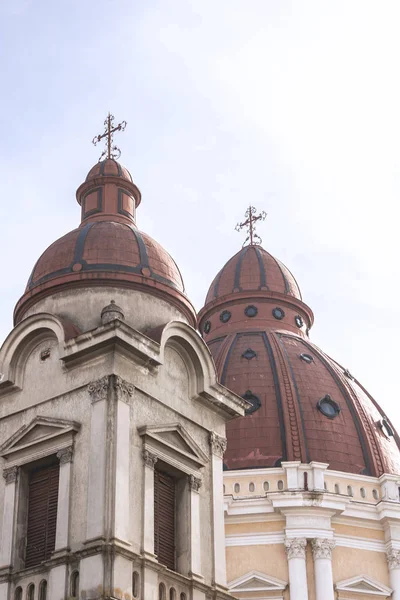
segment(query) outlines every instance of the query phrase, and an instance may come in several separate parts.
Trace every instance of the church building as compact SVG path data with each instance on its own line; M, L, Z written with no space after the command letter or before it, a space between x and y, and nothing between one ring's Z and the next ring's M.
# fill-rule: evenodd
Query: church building
M400 440L389 418L351 373L309 341L314 318L291 271L261 247L253 226L260 217L251 206L246 213L249 239L215 276L198 316L186 293L178 266L160 244L138 229L136 215L142 197L128 170L113 158L109 118L106 156L91 169L75 195L81 210L81 225L54 242L38 259L14 312L14 325L0 351L0 600L228 600L233 597L246 600L400 600Z

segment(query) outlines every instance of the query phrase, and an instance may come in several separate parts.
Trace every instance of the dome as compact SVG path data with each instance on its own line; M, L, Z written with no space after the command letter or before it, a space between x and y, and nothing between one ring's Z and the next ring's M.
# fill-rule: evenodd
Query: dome
M293 297L301 300L301 293L298 285L294 277L286 266L258 245L249 245L244 247L228 261L214 279L209 289L206 299L206 304L233 293L257 291L268 291Z
M225 468L233 469L278 467L282 461L327 462L330 469L346 472L378 476L384 473L400 473L400 441L390 421L375 401L349 372L325 354L309 340L308 330L312 322L310 309L301 301L300 291L292 276L289 291L282 292L284 278L279 279L277 266L274 279L270 278L270 289L260 288L259 272L250 256L263 257L262 265L281 264L259 247L249 245L240 264L243 249L229 261L214 281L207 297L208 302L199 314L199 326L213 356L221 383L250 402L246 416L227 423L227 450L224 457ZM233 292L238 286L231 280L236 278L243 292ZM225 295L216 301L220 293ZM224 287L220 289L219 278ZM246 268L245 260L249 256Z
M194 323L194 310L186 295L181 274L174 260L160 244L138 229L135 222L135 212L141 198L140 193L127 170L113 159L108 159L96 164L90 171L85 181L77 190L77 199L82 208L81 225L54 242L41 256L34 266L24 294L15 308L15 322L19 322L27 311L36 301L63 289L83 286L87 287L111 284L118 287L129 287L143 290L153 295L165 298L183 311L189 322Z

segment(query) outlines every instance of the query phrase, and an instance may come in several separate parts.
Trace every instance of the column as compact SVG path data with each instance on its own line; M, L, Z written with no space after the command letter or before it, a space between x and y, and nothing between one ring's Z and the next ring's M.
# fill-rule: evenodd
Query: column
M147 450L143 450L144 470L144 481L143 488L144 492L143 505L143 527L142 550L144 554L154 558L154 467L158 459L156 456Z
M57 517L56 532L55 551L67 550L69 546L69 532L70 510L70 492L71 470L73 454L73 447L71 446L60 450L57 454L60 464L59 480L58 495L58 504Z
M393 589L392 600L400 600L400 550L391 548L387 550L386 555L389 569L390 581L390 587Z
M15 466L10 468L4 469L3 474L5 481L4 503L2 525L2 534L0 542L0 567L9 566L12 564L13 534L14 530L14 522L16 495L16 491L18 475L18 468Z
M215 584L226 588L226 567L224 517L223 484L223 455L226 449L227 439L211 431L210 436L210 442L212 454L212 462L211 466L212 472L212 496L213 518L213 535L214 557L214 580Z
M200 515L200 496L199 491L202 483L201 479L192 475L189 477L190 499L190 570L193 576L201 576L201 538Z
M290 600L308 600L307 576L306 569L306 550L307 540L304 538L285 538L285 546L288 560L289 574Z
M314 563L315 582L316 594L316 600L334 600L334 594L332 568L332 551L335 546L335 541L332 539L326 539L316 538L311 541Z

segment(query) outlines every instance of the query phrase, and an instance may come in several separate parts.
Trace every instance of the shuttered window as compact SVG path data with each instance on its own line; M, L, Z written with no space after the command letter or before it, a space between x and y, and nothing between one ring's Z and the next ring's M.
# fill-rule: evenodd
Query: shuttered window
M55 548L59 474L59 464L54 464L49 466L41 467L32 471L29 475L28 508L27 533L27 539L25 563L25 568L37 565L50 557Z
M154 471L154 489L155 493L154 500L154 531L155 553L158 557L158 561L172 570L175 570L175 546L176 542L175 535L175 519L176 511L175 506L176 498L174 478L162 472Z

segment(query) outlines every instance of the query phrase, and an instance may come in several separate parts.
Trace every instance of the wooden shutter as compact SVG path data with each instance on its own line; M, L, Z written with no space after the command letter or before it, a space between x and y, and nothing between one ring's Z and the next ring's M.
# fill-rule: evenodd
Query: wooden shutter
M55 547L58 495L59 471L59 464L53 464L53 465L42 467L32 471L29 478L27 539L25 563L26 568L37 565L49 558Z
M158 557L158 561L172 570L175 570L175 480L170 476L162 472L154 471L154 489L155 493L154 498L154 531L155 553Z

